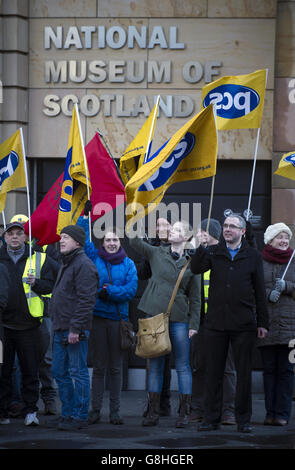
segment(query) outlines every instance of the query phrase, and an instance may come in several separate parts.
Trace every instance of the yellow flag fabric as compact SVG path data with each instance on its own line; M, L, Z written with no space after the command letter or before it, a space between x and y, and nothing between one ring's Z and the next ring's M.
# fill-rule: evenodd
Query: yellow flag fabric
M291 152L290 152L283 155L279 163L277 170L273 173L290 179L295 180L295 151Z
M60 201L57 228L56 234L59 234L64 227L68 225L75 225L79 216L84 209L84 205L88 198L87 185L88 181L89 191L91 195L91 184L90 182L88 168L86 170L83 154L83 150L81 138L79 130L78 119L76 108L74 106L72 117L67 153Z
M24 164L24 159L21 139L20 130L17 130L12 136L0 145L0 212L4 211L7 192L19 188L26 187L26 180Z
M125 188L127 208L126 209L127 223L135 216L137 220L143 217L156 207L160 203L167 188L174 183L183 181L200 179L212 176L216 173L217 145L217 134L215 121L212 104L191 119L180 129L154 154L142 166L128 183Z
M142 166L145 156L148 158L150 152L152 141L154 134L156 118L158 113L159 104L159 100L158 98L148 118L138 133L129 146L123 154L120 159L120 173L123 182L125 186L138 169ZM137 157L139 158L138 167L137 169L135 158Z
M250 74L235 76L229 76L223 77L207 85L202 88L202 108L206 107L211 103L215 104L216 108L217 129L222 130L249 128L259 128L261 124L264 102L266 82L266 70L258 70Z

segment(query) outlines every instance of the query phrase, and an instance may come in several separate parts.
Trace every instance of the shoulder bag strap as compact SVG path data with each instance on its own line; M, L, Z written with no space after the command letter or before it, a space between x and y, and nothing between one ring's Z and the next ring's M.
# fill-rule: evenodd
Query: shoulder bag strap
M190 258L183 267L179 275L175 285L173 291L169 304L167 310L168 315L170 315L173 304L178 290L180 284L184 274L191 260Z

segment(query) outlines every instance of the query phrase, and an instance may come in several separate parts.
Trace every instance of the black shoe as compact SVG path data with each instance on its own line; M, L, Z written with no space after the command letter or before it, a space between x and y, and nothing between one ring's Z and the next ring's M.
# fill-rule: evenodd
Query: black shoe
M83 420L73 419L70 418L59 423L57 427L59 429L57 430L74 431L82 429L86 429L88 427L88 423L87 420Z
M101 418L100 411L101 410L92 410L89 412L88 419L88 423L91 424L95 424L99 423Z
M114 413L110 415L110 423L116 425L120 425L124 424L124 421L123 420L118 413Z
M250 433L252 432L252 428L249 423L244 423L246 424L238 424L237 427L237 431L243 433Z
M218 423L210 423L204 422L200 424L198 428L198 431L211 431L220 429L220 424Z

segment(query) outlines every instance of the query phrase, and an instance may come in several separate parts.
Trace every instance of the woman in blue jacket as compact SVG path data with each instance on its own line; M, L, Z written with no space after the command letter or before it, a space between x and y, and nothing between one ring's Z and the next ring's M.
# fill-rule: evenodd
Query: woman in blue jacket
M82 226L86 233L85 252L96 265L99 275L99 287L94 312L93 323L90 337L93 347L92 403L92 409L89 415L89 423L93 424L99 422L103 399L106 369L108 365L110 380L110 423L115 424L124 424L119 414L120 406L122 354L120 347L119 326L119 314L124 320L128 320L129 302L136 294L138 281L136 268L134 263L126 254L120 243L120 239L114 228L107 229L101 245L97 250L93 243L89 241L89 225L88 218L79 217L78 225Z

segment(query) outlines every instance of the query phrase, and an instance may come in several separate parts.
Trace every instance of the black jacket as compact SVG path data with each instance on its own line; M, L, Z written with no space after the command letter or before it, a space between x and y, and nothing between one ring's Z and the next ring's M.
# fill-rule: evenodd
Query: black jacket
M191 265L192 272L197 273L201 273L211 269L208 305L208 309L205 318L205 327L217 330L224 330L243 331L254 330L258 327L268 328L268 314L266 301L262 257L258 251L250 247L244 239L240 249L233 260L232 260L224 241L206 249L199 247L192 258Z
M90 330L92 325L93 309L95 304L97 291L99 284L99 276L95 265L88 257L82 248L78 248L67 255L63 256L63 263L59 271L54 288L49 308L50 315L53 321L53 330L69 330L73 333L79 333L85 330Z
M40 320L31 316L29 310L27 301L23 287L22 278L27 259L29 256L29 247L26 243L23 256L18 260L16 264L14 263L7 252L7 245L0 247L0 263L6 266L9 278L8 297L6 306L3 311L2 316L2 321L3 325L13 329L22 330L28 329L40 325ZM46 259L42 267L40 279L36 279L35 285L31 288L37 295L43 295L51 293L54 285L54 276L50 262Z

